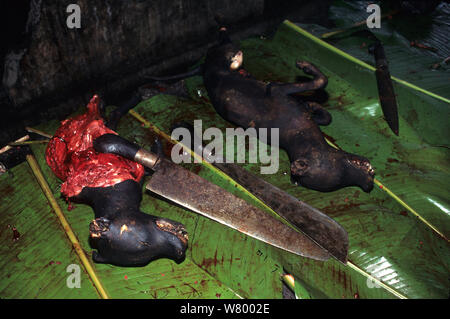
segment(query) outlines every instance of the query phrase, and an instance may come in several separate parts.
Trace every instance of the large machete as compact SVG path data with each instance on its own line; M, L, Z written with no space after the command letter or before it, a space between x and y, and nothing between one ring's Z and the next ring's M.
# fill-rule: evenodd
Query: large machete
M180 123L172 128L183 128L188 130L191 137L191 147L193 144L193 150L206 161L210 163L222 171L227 175L254 195L279 215L327 251L334 257L346 265L348 252L348 235L344 228L334 220L319 210L296 198L284 191L256 176L237 164L231 163L227 163L223 160L219 163L213 160L212 154L202 145L196 145L195 141L202 141L195 132L193 126L187 123ZM185 145L181 144L188 150L192 150Z
M302 233L291 226L260 210L214 184L174 163L155 154L147 151L119 136L114 134L105 134L94 140L94 148L100 152L117 154L133 160L155 171L145 188L180 205L266 243L298 255L318 260L326 260L331 256L328 252Z

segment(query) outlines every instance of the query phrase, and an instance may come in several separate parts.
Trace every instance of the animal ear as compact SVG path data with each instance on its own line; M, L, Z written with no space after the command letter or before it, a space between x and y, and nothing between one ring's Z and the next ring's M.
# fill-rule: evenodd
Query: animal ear
M226 27L222 26L219 30L219 45L222 45L227 44L232 42L229 36L228 31Z
M109 219L102 217L94 219L89 225L90 237L93 238L100 238L106 235L104 234L109 231L110 226L111 222Z
M307 102L308 107L311 114L311 117L316 124L320 125L325 126L330 124L332 120L331 114L324 108L319 104L314 102Z
M291 164L291 174L294 176L302 176L306 174L309 168L309 164L307 159L303 158L302 158L294 160Z

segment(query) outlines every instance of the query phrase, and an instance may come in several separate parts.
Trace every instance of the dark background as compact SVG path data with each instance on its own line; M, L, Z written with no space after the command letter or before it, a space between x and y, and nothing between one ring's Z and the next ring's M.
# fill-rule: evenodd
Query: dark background
M0 51L2 82L0 90L0 146L24 135L24 126L32 126L48 119L63 119L79 107L86 104L94 93L100 94L108 105L118 105L133 90L147 81L141 76L143 72L159 75L169 74L184 71L203 56L208 48L216 39L218 25L214 18L218 14L228 26L234 40L263 35L270 36L284 19L302 23L314 23L328 28L333 27L328 10L333 0L245 0L235 1L213 0L54 0L1 0L0 4L2 43ZM391 5L421 10L424 14L431 11L439 1L416 1L396 0L387 2ZM69 29L66 25L67 14L66 7L72 3L78 4L81 9L81 29Z
M331 1L310 1L251 0L235 1L211 0L128 0L59 0L37 1L16 0L12 1L0 1L4 35L0 55L2 61L0 73L4 75L0 92L1 114L0 146L24 134L23 129L24 125L33 125L50 118L63 119L76 109L87 102L94 92L100 94L107 104L117 105L127 94L145 81L139 73L145 70L153 74L165 74L184 70L197 61L205 54L207 47L215 42L217 31L217 24L213 17L219 14L230 28L234 39L271 33L282 20L288 17L298 21L326 24L328 8ZM69 29L66 25L66 7L71 3L77 3L81 9L81 29ZM6 77L5 67L9 69Z

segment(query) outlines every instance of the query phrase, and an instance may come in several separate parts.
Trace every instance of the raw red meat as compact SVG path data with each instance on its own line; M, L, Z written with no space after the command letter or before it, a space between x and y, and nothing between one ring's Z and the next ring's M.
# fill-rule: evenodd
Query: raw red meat
M95 94L88 104L86 113L63 121L53 137L48 144L46 151L46 159L48 164L57 177L64 181L61 187L62 194L68 198L78 195L84 187L108 187L129 179L139 182L144 174L144 170L143 166L125 158L114 154L98 153L93 149L93 140L101 135L109 133L118 134L106 127L99 111L100 98Z

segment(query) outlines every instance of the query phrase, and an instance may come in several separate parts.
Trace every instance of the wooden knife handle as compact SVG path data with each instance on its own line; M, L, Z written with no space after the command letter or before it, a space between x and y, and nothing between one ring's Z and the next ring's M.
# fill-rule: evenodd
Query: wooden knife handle
M112 134L104 134L94 140L93 145L95 150L99 152L106 153L111 153L122 156L145 166L151 169L155 166L159 159L158 155L140 148L138 145L133 143L118 135Z

